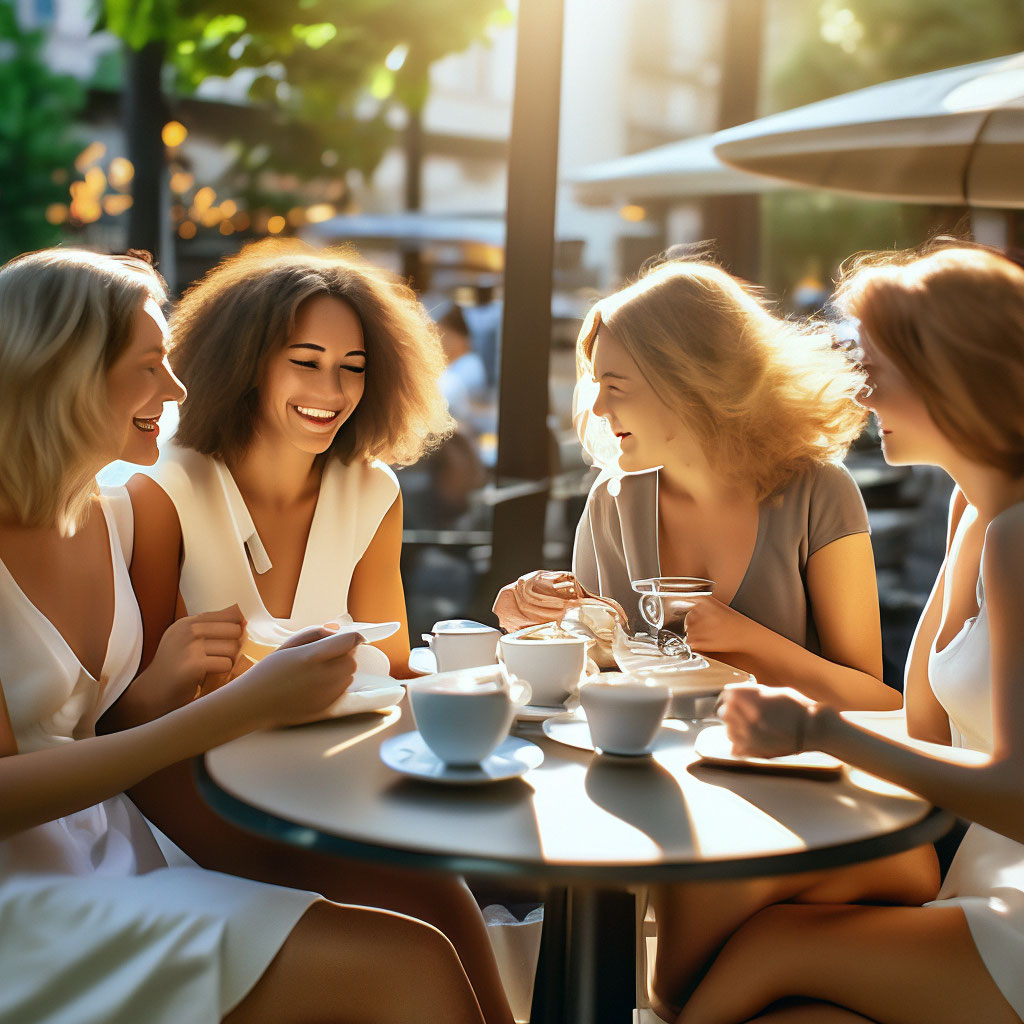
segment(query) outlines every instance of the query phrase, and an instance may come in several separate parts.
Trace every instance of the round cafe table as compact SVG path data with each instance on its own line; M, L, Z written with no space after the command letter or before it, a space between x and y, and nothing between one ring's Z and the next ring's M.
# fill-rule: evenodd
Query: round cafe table
M650 758L630 759L603 756L550 740L534 724L517 732L542 747L544 762L520 778L476 786L448 786L408 778L383 764L378 753L383 740L414 728L406 707L303 726L250 734L197 758L201 791L215 810L239 826L291 843L348 857L465 874L527 879L547 886L544 933L532 1018L535 1023L629 1022L635 1002L635 907L628 887L652 883L765 876L833 867L897 853L938 838L950 828L953 818L899 787L849 767L831 781L763 774L697 765L692 743L700 726L668 721Z

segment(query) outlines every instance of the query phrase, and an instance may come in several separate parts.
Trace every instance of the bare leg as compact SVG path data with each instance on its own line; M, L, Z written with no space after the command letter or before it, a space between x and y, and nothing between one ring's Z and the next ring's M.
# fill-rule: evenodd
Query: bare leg
M351 1024L362 1022L378 1024L481 1024L483 1019L471 987L451 944L437 930L411 919L381 911L322 902L310 906L253 989L225 1019L225 1024Z
M984 1021L988 1024L1019 1024L1019 1020L987 972L973 942L963 911L958 907L896 907L787 905L772 906L760 912L730 939L678 1018L678 1024L735 1024L752 1020L778 1000L794 996L829 1003L882 1024L961 1024L965 1021ZM844 1019L825 1016L832 1008L821 1008L822 1020Z
M189 764L183 763L167 768L130 790L130 795L142 812L203 867L269 883L312 890L337 903L376 907L415 917L436 927L452 942L477 995L487 1024L512 1024L512 1017L483 918L473 895L460 877L422 872L342 858L262 838L236 828L212 811L197 792Z
M769 1012L752 1020L748 1024L875 1024L861 1015L835 1005L818 1002L808 1003L804 1002L799 1005L783 1007Z
M652 888L652 901L657 921L657 946L651 996L652 1008L665 1020L673 1020L729 936L761 909L773 904L792 901L804 903L872 903L917 905L934 898L940 885L934 848L926 846L895 856L830 871L739 881L712 882Z

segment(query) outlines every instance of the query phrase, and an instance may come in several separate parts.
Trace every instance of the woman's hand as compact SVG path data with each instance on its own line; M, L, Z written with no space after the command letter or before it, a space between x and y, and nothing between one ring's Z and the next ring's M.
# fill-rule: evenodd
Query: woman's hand
M364 639L359 633L337 633L322 627L314 627L298 633L252 668L226 685L222 690L245 702L245 714L256 718L255 728L299 724L317 720L351 685L356 668L355 649Z
M713 596L698 598L686 616L686 631L688 643L697 651L712 653L752 653L755 646L752 642L751 632L760 627L752 620L713 597Z
M183 705L195 699L208 676L226 676L231 670L239 656L243 640L244 619L238 605L233 605L227 608L178 619L166 629L150 665L143 674L147 679L146 687L152 695L159 688L161 703L166 702L166 710Z
M562 620L570 609L588 602L596 602L612 609L624 626L628 620L620 605L612 599L593 595L581 584L571 572L542 570L523 575L518 581L501 588L492 607L502 628L509 632L530 625Z
M728 685L724 690L718 706L718 715L725 724L735 754L742 756L769 757L789 755L814 747L807 745L810 738L810 727L817 705L791 688L765 687L751 682Z
M498 593L493 608L502 628L510 632L523 627L562 619L574 601L586 597L586 591L578 582L572 573L564 571L542 571L526 574L515 582L504 587Z

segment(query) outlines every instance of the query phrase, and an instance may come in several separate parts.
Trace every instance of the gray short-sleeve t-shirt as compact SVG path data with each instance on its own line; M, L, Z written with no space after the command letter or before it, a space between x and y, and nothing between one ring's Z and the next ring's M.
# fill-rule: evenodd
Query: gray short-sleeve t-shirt
M765 500L760 507L757 535L750 564L731 604L731 608L817 654L821 646L809 607L806 585L806 564L811 555L840 537L869 531L867 513L859 489L845 467L832 463L816 464L794 477L779 493ZM633 631L646 630L630 581L661 575L657 531L658 471L624 476L618 496L609 494L607 480L594 484L576 534L572 571L588 589L618 601L626 611Z

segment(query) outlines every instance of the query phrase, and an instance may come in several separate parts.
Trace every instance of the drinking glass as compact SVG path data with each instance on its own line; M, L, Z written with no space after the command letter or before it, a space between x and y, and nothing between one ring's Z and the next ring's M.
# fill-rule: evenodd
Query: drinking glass
M687 643L685 624L687 613L695 606L697 599L711 596L715 582L707 579L694 577L655 577L632 581L632 588L639 596L639 609L644 619L650 627L658 648L663 654L688 660L697 658Z

